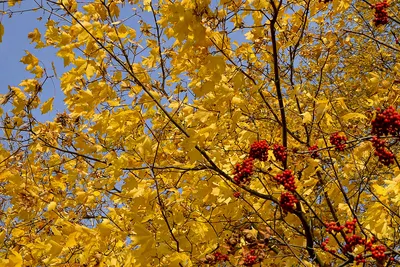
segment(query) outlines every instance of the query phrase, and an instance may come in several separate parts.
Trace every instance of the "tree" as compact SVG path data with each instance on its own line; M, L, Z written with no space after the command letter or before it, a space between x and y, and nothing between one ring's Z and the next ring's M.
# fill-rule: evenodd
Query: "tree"
M394 266L400 263L400 165L395 155L399 152L400 118L398 111L400 65L398 61L400 25L398 1L304 0L225 0L139 1L135 0L53 1L35 1L39 19L28 36L37 49L47 50L63 60L64 67L46 66L29 50L21 60L28 72L19 85L9 85L8 92L2 95L0 165L0 262L2 266L346 266L358 264L366 266ZM46 114L52 110L54 98L47 93L58 80L66 111L55 114L52 120L44 120L38 113ZM16 24L24 1L2 1L4 18L8 14ZM0 36L9 29L0 25Z

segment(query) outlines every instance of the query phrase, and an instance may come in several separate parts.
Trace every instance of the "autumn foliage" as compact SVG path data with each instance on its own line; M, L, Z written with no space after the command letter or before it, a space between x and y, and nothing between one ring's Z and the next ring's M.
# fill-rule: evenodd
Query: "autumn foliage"
M398 37L400 33L400 1L306 0L223 0L219 1L203 0L95 0L91 1L59 0L32 1L28 9L24 0L1 1L0 41L7 42L4 33L13 29L3 26L5 20L17 24L25 12L36 12L37 17L27 38L34 48L28 48L21 60L27 73L20 73L21 82L0 89L0 128L0 266L362 266L400 266L400 166L397 156L400 150L400 70ZM37 55L38 50L51 54L57 64L49 63Z

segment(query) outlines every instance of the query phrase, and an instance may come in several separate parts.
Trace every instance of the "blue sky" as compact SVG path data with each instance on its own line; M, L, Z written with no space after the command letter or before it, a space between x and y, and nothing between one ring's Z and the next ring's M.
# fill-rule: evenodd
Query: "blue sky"
M27 34L36 28L43 32L45 23L48 16L41 11L30 11L12 14L11 18L7 15L0 16L0 21L4 26L5 30L2 43L0 43L1 73L0 71L0 94L4 94L8 92L8 86L17 86L23 79L33 78L33 75L25 70L25 65L19 61L25 54L25 50L29 51L41 61L41 65L52 75L51 61L55 63L56 68L62 70L63 66L63 61L55 56L55 49L49 48L38 50L34 48L34 44L30 44ZM56 97L53 106L53 111L43 116L39 112L35 112L35 116L39 116L43 120L52 118L56 113L64 111L63 97L59 88L59 83L57 79L53 79L47 81L43 88L43 92L41 96L42 101L46 100L51 97ZM36 6L35 2L30 0L28 1L23 1L20 6L15 6L14 10L25 10L30 9ZM43 16L43 20L39 22L38 18ZM1 4L0 9L4 9L5 5Z
M0 94L4 94L8 92L8 86L17 86L22 80L32 78L34 76L25 70L25 65L19 61L25 54L25 50L29 51L40 60L41 67L46 69L48 76L53 75L52 62L56 68L58 77L59 78L66 70L63 64L63 60L56 56L56 49L49 47L41 49L35 49L35 45L31 44L27 36L29 32L31 32L36 28L43 34L45 31L45 23L50 15L40 10L36 11L30 10L36 7L35 1L29 0L24 0L21 5L17 5L12 8L13 11L29 10L25 12L16 12L10 17L7 15L0 16L0 22L4 25L5 31L2 44L0 42L0 55L2 62L0 77ZM40 96L42 103L48 99L54 96L53 111L41 116L40 109L33 113L35 117L41 121L52 120L56 113L60 113L64 111L65 107L63 102L64 96L60 88L58 79L55 77L47 80L43 87L43 90ZM124 20L132 15L131 6L127 5L121 12L120 20ZM139 24L133 19L124 22L139 31ZM153 17L149 15L144 15L145 19L150 19L149 23L153 23ZM0 10L6 10L6 3L0 4ZM6 112L9 105L3 108ZM43 20L38 20L41 16Z
M0 94L4 94L8 92L8 85L17 86L24 79L32 78L34 76L26 71L24 64L19 61L25 54L25 50L29 51L39 59L41 66L47 70L48 75L53 75L52 62L54 63L59 78L65 70L62 59L58 58L54 48L48 47L38 50L34 48L34 44L30 44L30 41L27 36L29 32L32 32L36 27L43 34L45 31L45 24L48 18L49 14L39 10L37 11L15 12L11 18L7 15L0 16L0 20L6 29L3 37L3 41L0 45L0 56L2 60L2 66L0 74ZM48 79L43 87L43 91L40 97L42 102L54 96L53 111L41 116L40 110L34 111L34 116L41 121L52 120L56 113L60 113L64 111L65 107L63 102L64 96L60 88L58 78ZM24 0L21 5L13 7L13 11L20 10L28 10L36 7L35 1L31 0ZM132 13L131 6L127 5L121 12L121 20L130 17ZM139 24L135 19L131 19L124 22L139 31ZM237 36L236 40L240 42L244 40L243 35L246 30L233 33ZM154 24L151 13L143 14L145 20L149 19L149 23ZM0 4L0 10L5 10L6 4ZM44 18L38 21L39 16Z

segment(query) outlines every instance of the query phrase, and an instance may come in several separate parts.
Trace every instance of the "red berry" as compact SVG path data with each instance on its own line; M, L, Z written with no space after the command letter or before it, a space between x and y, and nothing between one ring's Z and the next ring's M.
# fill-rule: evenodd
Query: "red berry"
M251 158L257 159L261 161L267 161L268 159L268 151L269 147L266 141L264 140L262 140L258 142L254 142L251 146L250 150L249 155Z
M284 212L292 212L294 209L296 203L298 203L298 201L296 197L292 194L289 192L284 192L281 194L280 205Z
M340 226L340 224L335 222L327 222L326 224L325 222L326 232L330 233L339 232L343 230L344 228L344 226Z
M233 195L235 198L239 198L241 194L239 193L241 192L234 192Z
M386 141L382 139L380 139L376 136L373 136L371 140L372 143L374 148L375 148L375 152L374 154L379 157L378 158L379 162L380 162L386 166L390 166L389 165L394 163L394 159L395 157L393 153L386 148Z
M377 136L378 137L390 135L398 136L400 132L400 114L395 110L393 106L389 106L386 110L382 110L379 108L376 109L376 118L371 121L372 129L372 134L376 134Z
M389 22L388 15L386 9L389 5L386 0L381 1L383 2L379 2L374 5L372 5L372 8L375 8L375 13L374 15L375 17L373 21L376 27L387 24Z
M246 254L243 261L243 265L246 266L251 266L257 263L258 259L258 257L259 256L255 255L255 250L253 249L251 250L250 250L248 254Z
M274 144L273 149L273 151L275 158L283 163L286 161L287 157L286 147L282 146L283 145Z
M212 255L216 258L215 259L217 262L228 261L228 255L223 254L220 252L216 252Z
M361 238L360 236L356 235L349 236L351 237L346 236L345 241L346 239L346 243L343 248L343 252L345 253L349 252L353 252L355 246L365 244L365 242L366 240Z
M337 151L344 151L345 147L346 147L346 143L347 139L345 136L341 135L340 136L338 132L334 133L330 136L330 141L332 145L334 145Z
M350 233L354 232L356 227L357 221L357 220L355 217L352 221L348 221L345 223L346 233Z
M385 260L386 256L385 254L386 248L384 245L376 245L378 246L373 246L371 249L372 258L376 259L376 260L381 262Z
M277 184L283 185L285 189L291 192L294 192L296 189L295 183L294 179L295 179L293 174L291 170L285 170L283 173L279 174L278 174L273 178L279 183Z
M311 158L316 159L314 158L319 158L320 156L318 152L315 150L318 150L318 145L312 145L314 146L310 146L308 149L308 150L310 153Z
M234 182L237 184L248 184L250 181L250 177L253 173L253 158L250 157L250 158L245 159L242 164L236 164L234 172L235 176L234 177Z

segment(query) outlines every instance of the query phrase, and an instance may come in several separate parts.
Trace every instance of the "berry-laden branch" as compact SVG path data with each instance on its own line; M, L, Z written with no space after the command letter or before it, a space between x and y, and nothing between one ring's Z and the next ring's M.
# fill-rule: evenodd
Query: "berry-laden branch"
M302 224L307 243L306 249L311 259L315 260L320 266L324 266L320 258L316 253L314 249L314 240L311 227L302 211L297 198L294 194L296 189L295 180L292 170L287 169L282 172L284 173L277 174L273 179L280 185L282 185L287 192L282 192L280 198L278 205L280 206L284 214L292 213L298 217ZM240 186L248 185L251 181L251 177L253 173L254 164L254 160L267 161L268 159L268 149L270 148L268 144L265 140L261 140L252 144L250 148L249 157L245 159L242 163L236 163L234 171L234 181ZM282 162L286 162L287 155L286 148L280 145L275 144L273 147L273 152L276 159ZM255 255L250 254L246 256L243 264L248 264L253 263L250 265L244 265L246 266L250 266L255 263ZM240 197L240 193L236 192L234 194L235 197Z
M331 234L335 236L336 234L345 230L346 235L344 238L344 242L340 249L342 253L348 255L349 259L346 263L351 263L355 260L357 265L366 263L366 258L371 257L375 260L379 266L383 266L386 260L389 264L394 261L394 257L387 256L389 255L386 251L386 247L383 245L374 245L377 241L373 235L370 239L363 238L356 233L357 219L353 219L353 220L345 222L345 225L341 225L337 222L329 222L325 223L326 232ZM321 247L324 251L329 252L333 254L337 254L339 250L328 246L329 238L325 238L325 240L321 243ZM354 257L355 249L358 246L364 247L363 252L359 253ZM366 253L370 252L370 254Z
M378 241L372 236L369 240L363 228L359 230L365 237L361 237L358 233L356 228L357 224L361 227L356 218L345 222L343 226L339 223L339 219L333 206L329 199L326 191L325 196L328 202L328 206L335 221L325 223L326 232L333 235L338 244L337 248L329 247L329 238L327 238L320 244L323 250L348 263L354 262L357 264L365 263L367 258L371 258L381 265L385 262L391 262L395 260L387 251L387 247L383 244L374 244ZM326 150L330 156L332 147L335 148L336 153L342 153L347 149L351 149L355 146L347 147L349 143L359 143L371 141L375 150L375 154L380 162L387 166L394 163L394 154L388 150L387 139L392 143L397 143L400 136L400 114L391 106L383 110L377 108L375 117L371 122L371 132L373 136L361 137L351 141L348 141L346 136L338 132L331 134L329 140L332 146L328 146L327 142L325 148L319 148L315 145L308 148L308 155L312 158L318 158L322 156L317 152ZM297 187L295 183L295 178L292 170L284 168L283 172L279 173L272 177L277 184L282 186L285 191L282 191L278 204L284 214L291 213L300 219L307 245L306 249L310 257L322 266L323 262L315 250L315 242L313 230L301 207L300 200L306 201L296 191ZM265 139L251 144L248 156L241 163L237 163L234 170L234 182L242 188L249 185L251 183L254 170L254 162L257 160L264 162L270 160L268 156L268 151L272 150L276 160L282 162L287 161L288 152L286 147L276 144L271 147ZM254 255L251 252L242 263L251 263ZM338 181L347 204L350 205L349 199L344 191L340 181ZM357 246L364 247L363 251L354 255ZM240 193L235 191L235 197L240 198ZM318 176L321 183L323 182L319 171ZM340 236L336 235L340 232ZM347 261L343 256L347 257ZM313 208L307 205L308 208Z

